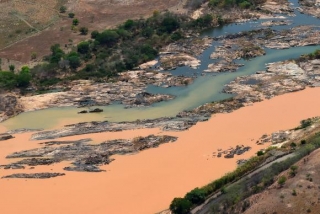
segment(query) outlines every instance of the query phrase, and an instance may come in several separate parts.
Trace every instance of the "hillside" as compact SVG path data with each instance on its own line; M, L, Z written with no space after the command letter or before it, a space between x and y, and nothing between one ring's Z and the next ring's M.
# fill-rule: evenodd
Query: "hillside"
M320 213L320 170L319 172L320 164L320 150L318 149L295 164L298 168L297 173L294 177L290 176L291 169L285 171L277 177L285 176L288 178L283 187L280 187L277 180L266 190L258 194L254 195L248 199L251 205L249 209L243 213L248 214L262 213L271 214L279 213L278 214L314 213L315 214Z
M80 23L79 26L86 26L90 31L95 30L101 30L121 23L130 18L133 19L151 15L155 10L162 11L176 5L181 1L177 0L171 0L159 1L153 0L149 1L141 0L110 0L104 1L100 0L92 1L84 1L72 0L67 2L63 0L34 1L18 1L6 0L0 2L0 7L5 9L9 13L2 13L0 16L0 58L5 58L26 63L30 61L32 53L36 53L38 59L50 52L50 46L54 44L69 45L73 45L89 37L81 36L78 31L71 30L72 20L67 15L73 12ZM61 14L60 9L64 4L66 11Z

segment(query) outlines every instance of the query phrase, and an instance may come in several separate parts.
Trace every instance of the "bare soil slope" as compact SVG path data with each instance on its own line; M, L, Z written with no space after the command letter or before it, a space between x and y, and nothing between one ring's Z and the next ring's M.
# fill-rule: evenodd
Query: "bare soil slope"
M263 213L266 214L288 214L309 213L320 214L320 170L319 172L320 164L320 151L319 149L300 161L296 164L298 167L297 175L294 177L290 177L290 169L284 172L279 177L285 175L288 179L282 188L280 188L278 183L276 182L265 191L259 194L252 196L249 200L254 204L244 213L249 214Z

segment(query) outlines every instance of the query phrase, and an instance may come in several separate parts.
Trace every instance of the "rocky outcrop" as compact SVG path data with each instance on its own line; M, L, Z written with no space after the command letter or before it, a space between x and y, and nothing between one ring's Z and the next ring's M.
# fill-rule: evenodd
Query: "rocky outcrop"
M272 20L270 21L266 21L261 23L261 26L267 27L276 26L281 26L293 24L289 21L287 20Z
M23 128L19 129L14 129L7 132L5 133L10 134L19 134L23 133L32 132L42 131L44 129L32 129L26 128Z
M10 159L19 158L23 159L10 164L0 166L1 168L8 169L21 169L26 166L49 165L63 161L71 161L73 165L63 168L68 171L75 171L98 172L103 171L99 166L111 163L114 159L109 157L115 154L122 154L135 153L147 149L156 147L162 144L176 141L178 137L166 136L168 135L160 136L150 135L146 137L139 137L129 140L124 140L122 139L107 141L100 144L90 144L86 143L91 139L84 139L76 141L53 141L42 143L46 146L39 148L17 152L5 157Z
M196 69L200 64L200 60L196 59L196 58L189 55L183 53L179 53L165 52L160 55L161 68L165 70L173 70L177 68L179 66L188 66L194 69Z
M265 54L264 48L277 49L285 49L297 46L304 46L320 44L319 30L310 26L300 26L285 30L279 31L268 29L263 29L255 30L222 36L216 39L222 44L215 48L215 51L211 54L210 58L216 61L208 65L208 69L204 70L204 72L215 72L236 71L241 65L237 64L235 60L238 59L248 59L263 55ZM290 23L285 20L280 21L268 22L265 25L274 24L278 25Z
M299 0L301 7L298 8L298 10L302 13L308 14L318 18L320 17L320 10L319 5L320 7L320 2L317 0Z
M155 103L169 100L174 99L175 96L171 95L159 94L153 94L145 92L143 92L138 94L132 99L123 101L122 103L124 104L128 107L132 107L147 106L152 105L150 104Z
M62 137L78 135L94 133L105 132L110 132L128 130L146 128L156 128L158 127L166 131L171 130L176 131L180 130L185 130L194 125L198 122L206 120L209 118L198 116L197 117L177 118L168 118L170 117L163 118L144 120L139 120L131 122L110 122L106 121L102 122L87 122L69 125L65 126L65 128L61 129L39 132L32 135L31 140L38 140L53 139Z
M309 72L303 69L296 63L292 61L285 62L281 62L271 63L267 65L267 72L258 72L254 74L246 76L238 77L233 81L226 85L223 91L226 93L239 94L236 96L244 96L246 100L245 103L250 103L255 102L262 99L269 98L279 95L291 92L302 90L306 87L314 85L318 80L313 76L318 72L320 72L320 70L313 67L312 71Z
M243 154L251 149L251 147L242 145L237 145L235 148L231 148L226 150L218 149L218 151L217 152L213 152L213 157L217 157L219 158L223 156L225 158L234 158L235 155L241 155Z
M23 110L20 104L19 103L18 98L14 95L0 95L0 122L4 121L5 120L22 112Z
M23 173L19 173L10 175L6 176L3 176L2 179L9 178L18 178L35 179L46 179L60 176L64 176L66 174L64 173L29 173L31 174Z
M0 141L8 140L12 138L13 138L13 136L9 134L5 134L7 133L3 134L0 134Z
M213 38L208 37L200 38L196 36L192 36L191 38L187 39L170 44L162 49L160 53L160 70L173 70L179 66L188 66L195 69L200 65L200 61L196 57L202 53L206 49L212 45Z

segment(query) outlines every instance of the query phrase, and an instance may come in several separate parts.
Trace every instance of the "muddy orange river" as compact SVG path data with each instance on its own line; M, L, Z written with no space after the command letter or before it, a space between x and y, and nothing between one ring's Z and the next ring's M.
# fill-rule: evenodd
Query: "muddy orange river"
M103 133L63 138L65 140L92 137L96 143L109 139L122 138L130 138L152 134L168 134L178 136L178 141L132 155L114 156L115 160L104 168L107 172L96 173L66 172L65 176L43 180L21 179L0 179L1 201L1 213L25 213L68 214L72 213L81 214L107 213L112 214L152 214L167 208L174 197L180 197L190 190L198 186L202 186L236 168L236 162L237 158L248 158L267 145L259 146L254 143L264 134L269 134L275 131L287 129L298 126L300 121L309 117L320 116L320 88L314 88L279 96L238 110L228 114L216 114L209 121L199 123L186 131L180 132L162 132L157 129L136 130L112 133ZM10 162L4 157L13 152L37 147L41 141L28 141L30 133L17 135L15 139L0 142L0 164ZM234 159L214 158L211 154L219 149L227 149L238 144L248 145L252 147L251 151ZM50 166L44 166L23 170L0 170L0 176L11 174L15 172L63 172L62 168L69 163L64 162Z

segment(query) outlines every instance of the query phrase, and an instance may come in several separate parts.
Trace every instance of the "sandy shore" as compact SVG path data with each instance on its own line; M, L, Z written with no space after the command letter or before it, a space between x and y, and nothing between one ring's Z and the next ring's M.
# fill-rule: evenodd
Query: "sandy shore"
M256 140L264 134L269 134L275 131L292 128L299 125L300 120L314 116L320 116L319 100L320 88L313 88L280 96L242 108L229 114L218 114L212 117L209 121L200 123L184 132L169 132L161 133L180 137L175 143L161 145L159 148L147 150L135 155L119 156L113 156L116 160L103 168L108 171L101 173L66 172L66 176L46 180L0 179L1 199L1 209L3 213L43 213L50 214L63 213L91 214L96 213L125 214L150 214L167 208L174 197L182 196L188 191L197 186L202 186L232 170L236 167L236 158L232 159L216 158L211 155L220 148L224 149L241 144L253 147L250 151L238 158L247 158L253 155L264 146L255 145ZM23 134L12 140L0 142L0 163L9 162L3 158L11 152L36 147L40 141L27 142L30 134ZM63 139L78 139L90 136L96 142L117 138L131 138L141 135L156 134L160 131L154 128L147 130L137 130L114 133L101 133L92 135L69 137ZM24 170L30 172L48 171L61 172L66 163L60 163L49 167L37 167L33 170ZM9 170L11 171L0 170L0 176L20 171Z

